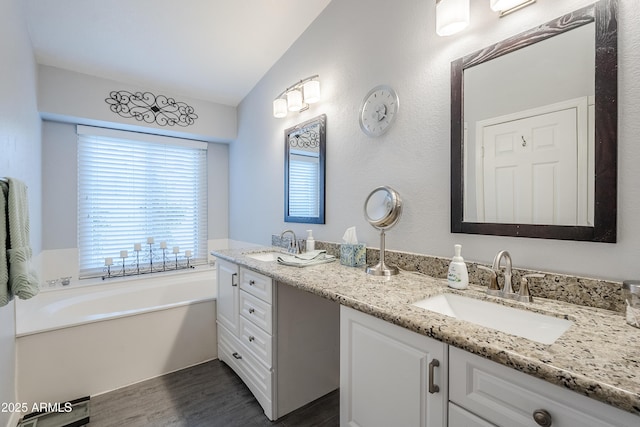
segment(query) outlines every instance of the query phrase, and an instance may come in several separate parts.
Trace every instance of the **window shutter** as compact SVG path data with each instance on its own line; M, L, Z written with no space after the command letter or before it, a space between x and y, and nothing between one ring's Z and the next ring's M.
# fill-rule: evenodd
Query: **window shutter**
M143 142L144 134L132 134L132 139L126 139L127 133L116 131L104 133L102 129L98 129L90 135L92 128L78 126L78 237L80 277L102 276L105 257L113 257L116 264L121 250L128 250L130 257L135 257L134 244L141 243L140 262L148 263L149 247L147 237L154 237L154 263L162 259L160 241L167 241L169 259L173 258L172 247L179 246L181 254L190 249L193 254L192 263L207 262L207 167L206 144L190 141L173 144L169 143L172 138L148 136L156 142Z
M319 163L317 155L308 155L291 153L289 163L289 215L296 217L317 217L319 214Z

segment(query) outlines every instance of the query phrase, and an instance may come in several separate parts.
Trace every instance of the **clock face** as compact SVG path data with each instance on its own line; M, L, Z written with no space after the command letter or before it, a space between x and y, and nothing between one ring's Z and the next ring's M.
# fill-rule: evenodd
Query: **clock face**
M361 128L367 135L374 136L379 136L386 132L395 119L399 106L399 100L397 95L391 87L386 85L381 85L372 89L365 97L362 104L360 112L360 124Z

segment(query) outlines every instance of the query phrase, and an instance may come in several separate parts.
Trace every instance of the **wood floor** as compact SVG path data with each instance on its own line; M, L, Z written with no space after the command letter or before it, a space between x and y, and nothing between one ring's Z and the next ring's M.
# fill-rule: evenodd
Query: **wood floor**
M100 395L91 398L90 427L136 427L151 426L155 427L174 426L232 427L236 426L249 427L255 426L302 427L312 426L327 427L339 425L339 394L337 390L274 422L268 420L262 409L249 390L235 373L225 363L215 360L203 364Z

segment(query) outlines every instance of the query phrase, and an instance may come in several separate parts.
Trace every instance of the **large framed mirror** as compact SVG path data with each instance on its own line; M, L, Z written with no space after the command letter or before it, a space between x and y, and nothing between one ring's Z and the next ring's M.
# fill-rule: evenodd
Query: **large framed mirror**
M605 242L616 242L617 190L617 0L600 0L591 5L454 61L451 73L451 229L453 233L463 233Z
M285 130L285 190L284 194L285 222L325 224L325 195L326 143L326 115L322 115Z

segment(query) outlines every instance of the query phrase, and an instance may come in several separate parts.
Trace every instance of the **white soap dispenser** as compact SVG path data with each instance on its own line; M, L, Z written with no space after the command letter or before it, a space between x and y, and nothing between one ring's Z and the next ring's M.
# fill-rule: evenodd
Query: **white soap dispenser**
M308 236L307 234L306 245L306 252L311 252L315 250L315 240L312 234L312 230L307 230Z
M448 281L448 286L452 288L459 289L466 289L468 286L468 273L466 265L461 255L461 245L457 243L454 247L455 254L450 264L447 277Z

